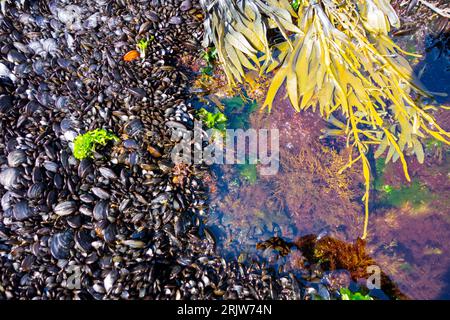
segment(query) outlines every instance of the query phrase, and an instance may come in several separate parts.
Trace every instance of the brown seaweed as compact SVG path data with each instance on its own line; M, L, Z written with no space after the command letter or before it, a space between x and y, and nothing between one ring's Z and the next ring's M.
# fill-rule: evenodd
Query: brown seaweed
M362 279L367 279L370 275L367 270L368 266L378 265L375 260L366 253L366 241L358 238L354 243L350 243L327 236L318 239L317 235L307 235L297 239L294 243L296 247L300 250L308 262L314 264L318 264L325 271L345 270L349 271L353 281L358 281ZM404 299L408 298L399 289L397 285L382 271L381 274L381 289L389 296L393 298Z

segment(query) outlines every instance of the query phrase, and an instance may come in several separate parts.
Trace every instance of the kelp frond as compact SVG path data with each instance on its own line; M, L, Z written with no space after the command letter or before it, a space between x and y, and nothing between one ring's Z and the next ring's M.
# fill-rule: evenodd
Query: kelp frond
M297 111L318 108L321 115L328 119L335 113L346 118L346 123L341 126L341 133L347 135L347 141L358 153L356 159L350 158L348 166L357 161L361 161L366 182L364 199L366 220L363 237L367 236L367 230L370 184L370 165L366 155L371 145L379 145L374 156L379 157L388 149L386 162L398 159L402 162L406 179L410 180L404 154L406 150L416 155L421 164L424 160L424 153L420 139L426 133L445 143L449 143L449 134L439 127L433 117L412 98L412 93L424 96L428 95L413 76L413 72L406 59L399 55L404 52L387 36L389 23L398 23L398 18L388 3L384 1L345 2L340 5L333 1L329 0L311 5L303 3L298 10L300 29L304 31L304 35L296 35L293 51L287 53L277 72L268 91L264 106L270 109L274 99L281 86L285 84L290 102ZM357 22L363 20L362 25Z
M263 106L270 110L276 95L282 86L286 86L286 94L295 110L317 110L325 119L329 119L338 127L332 133L347 136L347 144L353 148L355 155L350 155L349 162L343 169L348 168L357 161L361 161L365 180L365 193L363 198L365 205L365 223L363 238L367 235L368 214L371 172L367 154L372 145L376 147L375 157L380 157L387 151L386 162L401 160L406 179L410 180L404 153L415 154L420 163L424 161L424 153L420 139L427 134L442 142L450 144L450 134L440 127L427 107L420 103L422 97L430 96L414 76L412 69L402 54L407 54L387 36L391 26L398 26L399 20L388 0L332 0L298 1L298 9L294 18L300 32L290 29L293 33L290 37L283 33L287 41L278 44L268 49L267 40L264 35L266 30L257 29L258 39L264 38L264 46L253 46L250 57L253 61L260 54L259 60L263 65L256 63L251 67L257 67L262 72L275 72ZM240 11L245 17L238 15L239 19L254 22L245 24L247 29L235 28L236 32L247 33L257 25L255 16L244 11ZM238 63L229 61L229 56L223 60L225 68L238 69ZM266 1L267 5L275 7L282 1ZM229 1L225 3L240 3L242 7L244 2ZM290 12L283 4L282 11ZM241 44L240 49L247 47ZM270 10L265 9L263 15ZM282 21L289 21L287 17Z
M396 28L400 27L400 21L395 11L390 4L388 0L357 0L356 3L365 28L368 31L376 34L379 33L387 34L390 30L391 25Z
M204 22L205 34L203 46L213 44L216 48L225 73L231 86L235 86L237 82L242 82L245 74L244 69L259 70L261 66L258 57L258 53L264 53L267 58L266 64L271 61L271 53L267 36L268 29L277 28L288 42L288 32L300 33L298 27L294 25L291 18L295 13L287 0L215 0L211 2L204 0L199 1L207 15Z

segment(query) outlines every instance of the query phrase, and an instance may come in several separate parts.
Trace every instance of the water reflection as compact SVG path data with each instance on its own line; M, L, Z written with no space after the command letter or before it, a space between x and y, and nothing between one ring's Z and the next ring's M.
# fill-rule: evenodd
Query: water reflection
M447 94L443 96L436 95L437 102L443 104L449 104L450 102L450 33L445 33L438 37L428 36L426 38L426 48L424 54L424 58L419 62L415 68L416 74L420 75L420 80L429 91Z

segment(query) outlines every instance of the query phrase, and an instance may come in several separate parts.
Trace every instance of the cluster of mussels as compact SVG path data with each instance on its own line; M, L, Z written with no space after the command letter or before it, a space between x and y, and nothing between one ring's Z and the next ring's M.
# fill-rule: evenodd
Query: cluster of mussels
M190 0L50 0L1 1L0 30L0 299L211 299L256 298L300 299L305 297L305 291L292 274L273 274L263 264L244 265L223 259L215 253L214 237L202 226L202 217L207 199L200 178L205 169L200 164L181 169L171 161L170 153L178 139L172 129L193 130L193 112L187 101L189 97L189 76L182 72L178 58L187 54L198 55L202 34L201 13L198 4ZM73 140L78 135L97 128L104 128L117 135L121 141L94 153L92 158L77 160L73 155ZM123 61L124 54L151 35L144 60Z

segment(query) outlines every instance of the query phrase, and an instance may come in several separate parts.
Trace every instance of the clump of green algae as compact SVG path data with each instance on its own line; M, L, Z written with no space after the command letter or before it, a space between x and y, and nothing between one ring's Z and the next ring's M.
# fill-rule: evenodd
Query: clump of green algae
M415 208L416 208L434 199L434 196L429 189L417 180L413 180L411 184L407 185L403 185L399 188L395 188L395 187L385 183L384 175L385 163L384 159L377 159L376 164L376 170L377 174L374 183L375 189L381 193L380 204L383 205L393 207L400 207L406 203L410 203Z
M202 108L197 112L201 120L204 122L205 126L211 129L216 129L220 131L225 131L226 128L227 118L222 112L217 112L215 113L207 111L205 108Z
M256 183L257 179L257 169L255 164L240 164L242 165L238 165L238 170L241 177L242 178L247 181L252 185Z
M365 295L360 292L352 292L350 289L346 288L341 288L340 291L342 300L373 300L373 298L368 294Z
M221 105L214 107L214 112L206 110L204 107L198 108L197 114L207 128L217 130L223 134L225 133L226 128L233 129L248 129L250 126L250 114L258 108L257 102L248 98L246 95L238 95L231 98L226 98L220 99ZM247 182L252 185L256 183L258 177L256 164L237 164L237 172L239 175L239 180ZM205 57L204 59L208 61Z
M232 129L247 129L250 127L250 123L249 118L251 113L257 109L258 109L258 105L256 101L252 100L245 96L240 95L230 98L222 99L221 102L224 107L224 112L228 119L228 127Z
M210 47L203 51L201 56L204 61L206 62L206 66L202 67L200 71L202 75L212 76L213 74L214 68L214 64L217 58L217 49L214 47Z
M77 136L74 141L74 148L73 152L76 159L81 160L92 156L97 146L106 146L109 141L119 141L118 137L112 133L104 129L96 129L87 132L83 134Z

